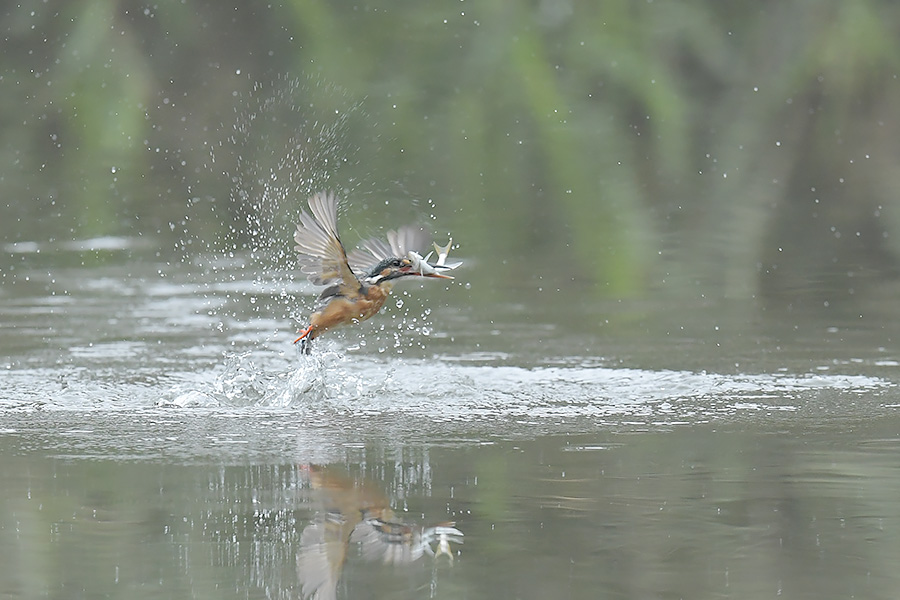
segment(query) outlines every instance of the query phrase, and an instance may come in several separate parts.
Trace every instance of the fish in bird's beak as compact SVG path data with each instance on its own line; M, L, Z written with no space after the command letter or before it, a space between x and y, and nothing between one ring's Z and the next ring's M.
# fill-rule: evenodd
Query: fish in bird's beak
M434 244L439 253L439 257L438 262L433 264L427 261L431 256L431 252L425 258L413 251L408 251L408 259L411 264L409 268L410 272L421 276L434 278L453 279L453 277L439 272L439 271L455 269L462 263L456 263L449 265L444 264L452 240L445 248L441 248Z
M408 254L409 266L405 266L400 270L406 274L427 277L449 279L453 279L453 277L439 273L436 268L425 259L412 250Z

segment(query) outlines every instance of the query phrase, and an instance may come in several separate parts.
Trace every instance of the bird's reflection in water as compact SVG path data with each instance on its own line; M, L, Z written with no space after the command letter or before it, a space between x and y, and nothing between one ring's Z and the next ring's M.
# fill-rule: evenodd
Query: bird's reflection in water
M463 543L463 533L454 527L455 523L447 522L428 527L401 522L390 507L387 498L372 486L356 482L344 474L313 465L306 465L301 468L308 476L311 489L320 497L322 506L302 532L297 565L302 597L317 600L336 599L339 580L351 545L357 545L363 559L397 565L414 562L426 554L437 559L443 555L452 563L453 557L452 543Z

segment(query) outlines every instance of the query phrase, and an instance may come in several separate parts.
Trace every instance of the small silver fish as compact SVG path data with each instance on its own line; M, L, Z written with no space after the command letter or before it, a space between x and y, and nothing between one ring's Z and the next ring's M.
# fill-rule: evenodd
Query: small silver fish
M434 252L430 252L424 257L414 251L408 251L407 256L412 264L412 269L422 275L429 275L439 274L438 271L451 270L456 268L462 264L461 262L446 264L446 259L452 244L452 238L445 247L441 248L435 242L434 246L438 253L438 259L436 263L428 262ZM441 274L444 277L452 279L450 276Z

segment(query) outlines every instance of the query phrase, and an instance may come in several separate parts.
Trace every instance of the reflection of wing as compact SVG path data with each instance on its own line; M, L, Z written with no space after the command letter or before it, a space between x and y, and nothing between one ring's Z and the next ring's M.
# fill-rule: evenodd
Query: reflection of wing
M302 210L300 216L300 222L294 235L295 249L306 256L300 257L304 265L302 270L309 275L309 280L318 285L338 284L341 293L351 297L357 293L359 282L348 264L346 255L338 235L337 224L337 197L332 193L319 192L308 199L312 215Z
M386 564L404 564L413 562L419 559L425 551L421 533L421 527L415 527L401 523L387 522L377 518L369 518L358 524L352 533L350 541L359 543L362 555L365 559L374 561L379 560Z
M451 543L463 543L463 533L455 528L452 522L425 528L399 522L383 494L376 486L356 481L342 473L331 471L315 465L303 467L309 478L310 488L320 493L323 504L328 509L317 513L301 534L297 566L301 597L310 600L335 600L337 586L347 559L349 543L358 544L363 559L390 564L403 564L415 562L426 553L433 556L446 554L452 562ZM430 547L437 543L437 551Z
M380 261L387 258L406 258L409 251L417 251L426 247L429 235L423 228L415 226L406 226L394 231L388 231L386 240L379 238L370 238L360 243L358 248L354 249L348 256L350 265L358 272L365 272Z
M347 523L341 515L329 513L324 515L319 515L301 532L300 549L297 559L297 572L301 587L301 597L311 600L336 600L338 584L346 557L347 546L350 535L355 523Z

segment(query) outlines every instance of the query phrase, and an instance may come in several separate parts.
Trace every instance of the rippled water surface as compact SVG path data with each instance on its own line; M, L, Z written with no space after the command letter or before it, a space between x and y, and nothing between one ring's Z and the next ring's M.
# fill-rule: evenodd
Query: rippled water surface
M564 292L524 289L520 301L473 306L465 283L399 286L382 316L320 343L313 357L299 356L291 342L314 291L288 273L261 273L240 259L182 264L156 260L132 240L112 239L51 251L25 245L6 249L13 259L0 288L0 377L0 598L190 597L209 598L386 597L509 598L893 597L900 583L895 566L900 558L900 432L896 327L891 319L850 311L805 315L700 299L677 304L576 300Z

